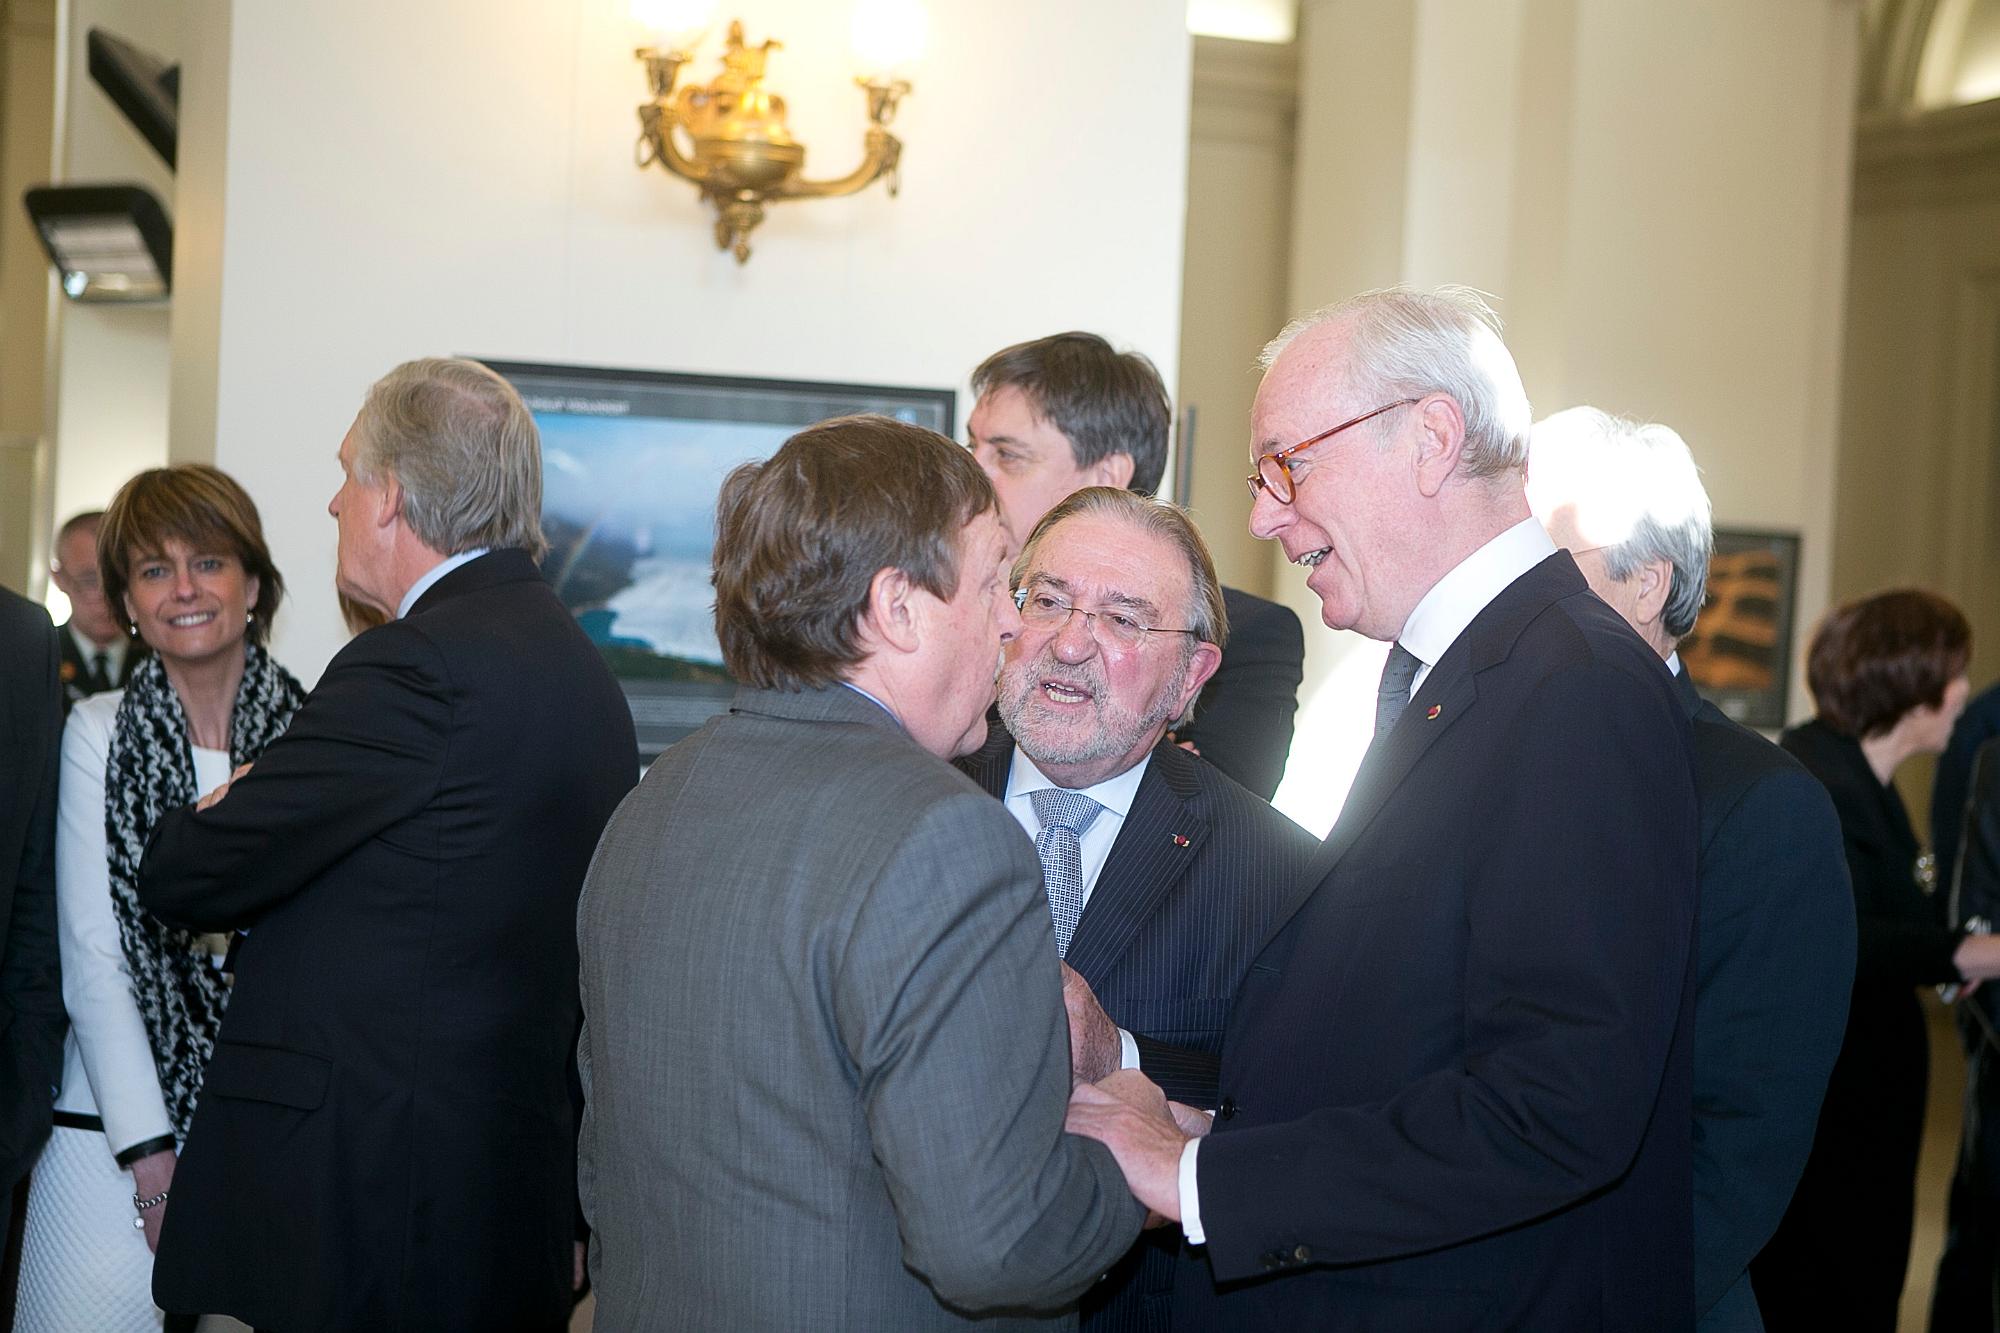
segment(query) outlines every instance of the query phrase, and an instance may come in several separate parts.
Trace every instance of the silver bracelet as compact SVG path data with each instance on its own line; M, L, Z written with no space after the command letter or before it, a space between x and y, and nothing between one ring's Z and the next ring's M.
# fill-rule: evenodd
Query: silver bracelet
M168 1200L169 1191L164 1190L149 1198L143 1198L135 1192L132 1197L133 1205L141 1212L164 1204Z

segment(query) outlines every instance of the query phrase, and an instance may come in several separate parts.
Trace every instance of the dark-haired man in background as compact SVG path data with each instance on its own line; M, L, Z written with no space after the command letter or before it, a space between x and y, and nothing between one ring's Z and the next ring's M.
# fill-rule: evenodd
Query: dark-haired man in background
M1149 496L1157 492L1164 472L1172 412L1164 385L1152 362L1137 352L1120 353L1095 333L1065 332L1008 347L987 358L971 375L977 401L968 419L969 446L997 492L1013 555L1052 506L1086 485L1118 486ZM1296 696L1303 669L1303 635L1297 615L1281 605L1236 589L1223 588L1231 639L1220 664L1197 700L1192 720L1175 736L1243 786L1268 800L1281 781L1293 734Z
M600 1328L949 1329L985 1313L984 1328L1073 1320L1073 1302L1132 1244L1142 1218L1108 1152L1062 1130L1072 1071L1058 960L1035 852L1009 814L945 761L982 744L1000 649L1019 632L993 490L965 453L941 436L885 417L824 421L726 478L718 500L714 565L716 637L739 689L730 711L668 749L612 820L596 853L577 918L587 1030L580 1057L587 1099L580 1175Z

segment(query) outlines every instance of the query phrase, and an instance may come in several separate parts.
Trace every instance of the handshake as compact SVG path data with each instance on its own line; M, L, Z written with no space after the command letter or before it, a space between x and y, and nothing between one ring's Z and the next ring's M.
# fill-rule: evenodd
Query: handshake
M1179 1177L1181 1159L1187 1143L1206 1134L1212 1122L1208 1112L1171 1100L1138 1068L1122 1068L1124 1040L1082 977L1063 963L1064 1000L1070 1031L1074 1083L1066 1121L1067 1131L1099 1141L1111 1150L1135 1198L1149 1209L1148 1227L1181 1220Z

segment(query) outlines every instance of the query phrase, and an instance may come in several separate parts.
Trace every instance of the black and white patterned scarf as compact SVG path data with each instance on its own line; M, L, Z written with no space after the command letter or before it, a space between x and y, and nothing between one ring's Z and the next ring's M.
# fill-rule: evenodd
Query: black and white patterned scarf
M137 871L149 837L164 812L198 800L191 738L182 705L155 654L136 667L116 714L107 759L105 810L110 888L135 1002L143 1019L176 1142L184 1140L229 991L198 934L167 926L140 906L136 894ZM305 694L297 681L258 646L246 641L246 666L231 716L229 748L232 767L255 760L286 727Z

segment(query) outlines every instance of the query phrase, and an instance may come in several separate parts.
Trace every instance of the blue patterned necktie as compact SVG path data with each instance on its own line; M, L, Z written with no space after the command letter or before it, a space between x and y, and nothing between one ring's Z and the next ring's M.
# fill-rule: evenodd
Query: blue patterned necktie
M1031 804L1041 828L1034 841L1042 866L1059 956L1065 956L1084 904L1080 838L1105 807L1080 792L1059 788L1045 788L1030 793Z
M1392 645L1385 663L1378 691L1375 731L1377 737L1391 729L1409 702L1414 678L1422 664L1421 660L1398 642Z

